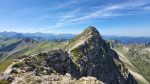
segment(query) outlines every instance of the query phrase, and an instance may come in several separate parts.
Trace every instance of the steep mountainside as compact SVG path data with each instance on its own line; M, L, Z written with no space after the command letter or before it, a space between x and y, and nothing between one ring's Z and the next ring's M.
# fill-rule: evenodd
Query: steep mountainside
M136 73L140 74L144 77L143 78L142 80L138 80L144 82L146 83L144 84L150 84L147 82L150 82L150 66L149 68L150 62L150 46L142 44L137 45L133 44L135 45L119 45L121 44L115 46L117 47L113 48L120 54L120 57L124 63L130 70L135 72ZM137 77L136 75L137 79L139 79L138 76Z
M12 55L23 52L24 51L28 50L28 49L33 47L33 46L38 42L34 40L29 38L22 39L20 38L16 39L18 38L15 39L7 38L3 39L1 39L0 48L0 62Z
M70 57L74 58L73 59L73 62L77 65L80 70L81 77L82 76L93 76L101 80L105 83L109 83L120 84L129 83L133 84L136 83L136 82L122 62L120 60L117 54L112 50L110 48L102 38L98 31L94 27L90 27L86 29L82 34L78 36L74 39L70 41L68 45L70 47L68 48L70 52L69 51Z
M14 75L15 79L11 82L19 82L17 77L23 72L24 73L32 73L32 71L36 78L36 76L40 77L48 75L57 74L65 75L66 73L70 74L72 78L81 79L79 78L91 76L96 78L104 83L109 84L137 84L137 82L129 72L128 70L120 60L116 52L111 49L110 50L109 44L104 41L99 33L95 28L91 26L92 27L87 28L83 33L79 35L75 38L68 42L68 43L62 51L62 49L54 50L48 52L42 53L36 54L38 55L33 55L26 57L21 61L18 62L13 65L10 75ZM22 82L26 81L25 83L27 82L27 78L22 75L21 79L23 79ZM15 73L15 75L13 74L11 73ZM3 78L3 77L4 76L0 77ZM47 82L50 83L50 82L51 81Z

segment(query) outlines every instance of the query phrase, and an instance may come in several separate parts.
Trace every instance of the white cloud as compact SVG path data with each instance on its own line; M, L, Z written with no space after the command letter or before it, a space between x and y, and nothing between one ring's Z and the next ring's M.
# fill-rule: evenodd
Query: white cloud
M150 7L146 7L143 9L150 11Z
M129 1L128 1L120 3L116 3L108 4L109 5L105 4L103 5L105 6L101 6L95 7L96 9L95 11L91 10L85 11L81 9L83 8L72 10L74 11L70 11L67 13L65 12L59 15L57 14L56 16L58 17L55 17L55 14L53 18L55 18L57 21L57 23L53 25L49 29L53 29L62 28L67 25L70 24L82 22L86 20L91 21L89 20L104 18L112 17L117 16L136 15L134 14L143 14L147 13L147 11L143 12L142 10L141 12L141 9L145 10L149 10L149 7L145 7L145 5L150 4L150 1L148 0L131 0ZM57 10L56 9L69 7L71 5L77 3L79 3L79 1L74 1L70 0L72 1L65 3L62 5L60 5L53 9ZM52 17L48 15L49 16L45 16L41 18L48 18ZM45 28L47 29L49 28ZM128 11L129 10L131 11ZM122 12L119 12L120 11Z
M117 4L106 6L105 8L101 9L101 8L92 13L89 13L88 15L81 17L70 20L70 22L76 22L86 20L94 19L103 18L111 16L127 15L132 15L135 13L129 13L131 14L123 12L119 13L116 11L121 10L131 9L129 10L138 9L139 7L142 8L140 7L150 3L150 1L146 0L142 0L144 1L140 0L140 1L138 0L136 1L131 1ZM140 13L138 14L142 14L144 13Z
M53 7L45 8L46 11L52 11L65 8L74 4L79 3L79 1L77 0L70 0L65 2L59 1L61 2L55 3L55 5Z
M79 11L79 9L75 9L77 10L74 10L68 13L69 14L63 14L65 15L58 17L60 18L58 22L54 25L53 24L52 28L58 28L70 22L70 19L74 18L76 13L80 12Z
M82 12L84 10L80 10L80 13L78 9L71 11L66 14L65 14L62 16L58 17L58 22L54 25L51 27L55 29L56 28L61 28L63 26L70 24L82 22L82 21L96 19L105 18L117 16L135 15L136 14L145 14L146 12L144 13L140 11L136 11L135 13L135 9L137 9L137 10L142 8L142 6L144 6L150 3L150 2L149 2L146 0L133 0L131 1L120 3L102 6L99 6L100 8L96 10L95 11L95 12L88 13ZM119 10L123 11L121 10L126 10L126 9L130 10L134 10L130 12L118 12ZM80 16L81 13L85 15ZM91 10L87 11L90 12L90 11ZM146 9L148 9L147 7Z

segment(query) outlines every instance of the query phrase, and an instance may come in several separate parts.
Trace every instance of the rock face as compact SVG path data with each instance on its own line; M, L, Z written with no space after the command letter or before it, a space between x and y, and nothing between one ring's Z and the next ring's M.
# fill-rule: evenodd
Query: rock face
M133 77L129 72L128 70L120 60L116 52L111 49L110 50L109 44L106 43L102 38L97 29L91 26L92 27L87 28L83 33L79 35L75 38L70 41L66 47L66 50L57 50L51 51L47 53L41 53L36 56L37 57L32 57L28 59L26 59L21 68L23 69L26 68L28 69L25 71L34 71L36 75L43 74L59 73L63 75L64 75L67 73L72 74L70 75L74 78L80 79L82 77L86 77L90 76L94 77L103 82L107 84L137 84L136 80Z
M73 60L73 62L77 65L80 70L81 76L91 76L95 77L100 80L104 82L104 83L111 84L135 84L137 83L135 80L124 65L119 59L118 55L111 49L110 48L102 38L98 31L94 27L90 27L86 29L82 34L78 36L74 39L68 44L69 48L68 48L70 55L70 56Z
M81 77L80 74L77 75L77 73L80 73L79 69L78 68L73 62L71 58L69 57L68 53L61 50L54 50L56 51L51 51L48 55L47 57L46 55L46 61L48 65L46 66L51 67L55 70L55 71L60 73L64 75L64 74L69 73L74 77L76 78L80 78Z

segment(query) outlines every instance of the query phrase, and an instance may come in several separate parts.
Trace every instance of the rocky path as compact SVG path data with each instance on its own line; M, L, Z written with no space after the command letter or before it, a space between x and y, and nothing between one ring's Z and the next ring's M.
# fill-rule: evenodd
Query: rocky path
M22 62L25 58L21 59L17 60L19 61L15 61L7 67L3 73L5 74L9 74L11 72L12 68L13 65L19 62ZM32 57L37 55L38 54L34 54L30 56L32 56Z
M3 73L5 74L9 74L11 72L12 68L13 65L17 63L15 62L13 62L13 63L9 65Z
M14 61L13 63L9 65L3 73L5 74L9 74L11 72L12 68L13 65L17 63L17 62L16 62ZM18 61L19 62L21 62L25 59L22 59Z

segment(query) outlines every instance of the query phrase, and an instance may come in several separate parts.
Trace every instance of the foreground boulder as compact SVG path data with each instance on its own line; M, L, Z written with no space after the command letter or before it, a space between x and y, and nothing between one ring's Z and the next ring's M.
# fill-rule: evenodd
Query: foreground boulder
M6 74L0 74L0 81L5 81L9 83L10 81L11 83L13 79L12 75ZM0 84L1 84L1 83L0 82Z

